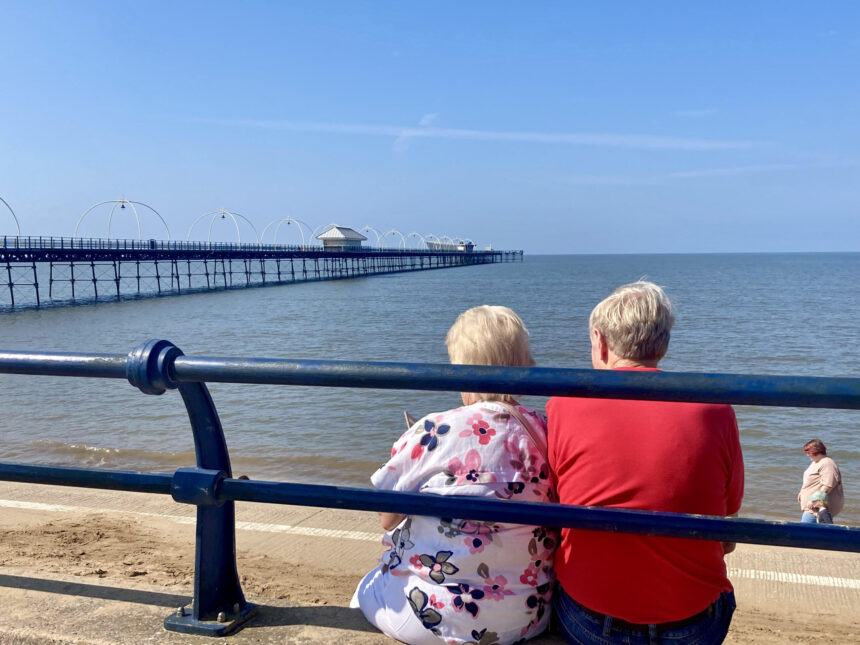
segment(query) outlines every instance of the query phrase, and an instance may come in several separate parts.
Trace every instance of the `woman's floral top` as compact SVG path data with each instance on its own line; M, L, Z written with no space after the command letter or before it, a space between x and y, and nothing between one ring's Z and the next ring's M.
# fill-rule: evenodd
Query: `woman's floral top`
M406 601L425 627L447 644L491 645L513 643L538 635L547 625L554 576L552 565L558 537L555 531L539 527L475 521L464 519L410 516L382 540L390 550L383 556L383 576L399 577L389 582L403 587ZM394 444L390 460L370 478L377 489L445 495L463 495L527 501L555 501L548 464L528 432L502 405L494 402L483 402L437 414L431 414L418 421ZM546 437L546 418L527 407L516 406L535 434Z

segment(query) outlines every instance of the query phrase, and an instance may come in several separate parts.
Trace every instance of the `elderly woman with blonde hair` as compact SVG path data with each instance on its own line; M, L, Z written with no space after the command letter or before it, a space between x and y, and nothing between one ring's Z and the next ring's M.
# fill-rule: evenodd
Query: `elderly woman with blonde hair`
M552 569L557 533L542 527L381 513L387 551L380 565L360 581L350 606L360 608L368 620L389 636L412 645L439 644L504 645L537 636L547 626L554 574ZM457 495L526 501L555 501L546 456L546 426L544 416L520 404L509 394L461 393L463 406L423 417L394 443L389 461L370 478L377 489L445 495ZM529 335L520 317L507 307L482 305L462 313L448 332L446 343L452 364L534 366L529 346Z

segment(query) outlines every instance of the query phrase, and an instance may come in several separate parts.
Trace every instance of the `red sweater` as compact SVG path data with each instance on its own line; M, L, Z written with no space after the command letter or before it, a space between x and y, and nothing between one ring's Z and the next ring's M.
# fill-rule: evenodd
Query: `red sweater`
M554 397L547 404L549 459L561 503L724 516L738 512L743 494L744 470L736 418L730 405ZM731 591L720 542L565 529L554 567L563 588L573 599L592 610L632 622L646 624L681 620L702 611L724 591Z

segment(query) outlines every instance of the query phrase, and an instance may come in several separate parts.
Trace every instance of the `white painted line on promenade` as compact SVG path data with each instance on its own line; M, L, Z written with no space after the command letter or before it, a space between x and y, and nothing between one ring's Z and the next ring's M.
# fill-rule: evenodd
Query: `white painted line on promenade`
M799 584L860 590L860 579L849 579L826 576L813 575L775 571L768 571L728 568L729 578L736 577L757 580L773 581L794 584Z
M315 537L324 537L340 539L348 539L364 541L381 542L381 534L377 534L357 531L326 529L320 528L247 522L236 521L237 528L253 531L282 533Z
M0 507L11 508L18 508L28 510L33 510L61 512L70 512L84 510L79 507L31 502L25 502L10 500L0 500Z
M853 579L775 571L729 568L728 572L730 577L824 587L832 587L845 589L860 590L860 579ZM236 528L241 530L338 539L346 539L379 543L381 536L375 533L254 522L236 521ZM0 507L55 512L82 512L86 513L111 512L96 508L4 500L0 500ZM197 522L195 516L180 516L132 511L113 511L164 519L180 524L193 525Z
M376 542L381 541L381 534L355 531L296 526L266 523L235 521L236 529L260 532L280 533L310 537L319 537ZM53 512L112 512L104 509L8 500L0 500L0 507ZM129 513L140 516L154 517L169 520L179 524L193 525L197 522L195 516L180 516L124 510L115 512Z

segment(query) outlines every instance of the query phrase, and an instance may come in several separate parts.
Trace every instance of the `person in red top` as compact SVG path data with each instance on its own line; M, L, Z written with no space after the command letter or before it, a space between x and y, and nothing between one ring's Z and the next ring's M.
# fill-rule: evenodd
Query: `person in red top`
M693 403L554 397L547 404L549 459L560 502L566 504L727 516L738 513L743 495L744 471L737 423L731 406ZM733 591L723 558L735 545L712 541L569 529L564 529L555 564L560 588L556 591L555 605L562 631L569 643L642 643L671 642L723 643L735 606ZM658 285L642 281L620 287L594 309L589 322L593 366L597 369L654 371L667 350L674 318L670 301Z

